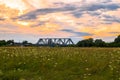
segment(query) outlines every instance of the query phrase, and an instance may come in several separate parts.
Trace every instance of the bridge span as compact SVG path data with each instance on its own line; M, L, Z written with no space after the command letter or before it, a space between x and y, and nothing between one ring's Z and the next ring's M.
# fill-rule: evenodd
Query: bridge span
M40 38L36 44L38 46L64 46L73 45L74 43L71 38Z

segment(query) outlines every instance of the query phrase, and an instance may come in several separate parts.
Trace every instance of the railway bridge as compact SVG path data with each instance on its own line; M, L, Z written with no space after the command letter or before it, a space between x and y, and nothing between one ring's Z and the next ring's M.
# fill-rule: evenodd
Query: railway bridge
M64 46L73 45L74 43L71 38L40 38L36 44L38 46Z

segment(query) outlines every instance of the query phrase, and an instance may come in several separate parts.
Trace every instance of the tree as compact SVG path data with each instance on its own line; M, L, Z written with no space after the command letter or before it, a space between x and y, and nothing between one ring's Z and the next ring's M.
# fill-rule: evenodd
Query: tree
M27 45L28 44L28 40L27 42L26 40L22 42L23 45Z
M105 47L106 46L104 41L101 39L96 39L94 43L96 47Z
M7 44L5 40L0 40L0 46L5 46Z
M116 43L120 43L120 35L116 38L115 38L114 42Z
M28 42L28 40L27 42L26 40L22 42L22 45L25 46L33 46L33 44Z
M77 46L82 47L92 47L94 45L93 40L93 38L88 38L90 39L86 39L78 42L77 45Z
M14 40L9 40L5 43L7 43L7 45L14 45Z
M120 35L116 38L115 38L114 42L111 44L113 48L114 47L120 47Z

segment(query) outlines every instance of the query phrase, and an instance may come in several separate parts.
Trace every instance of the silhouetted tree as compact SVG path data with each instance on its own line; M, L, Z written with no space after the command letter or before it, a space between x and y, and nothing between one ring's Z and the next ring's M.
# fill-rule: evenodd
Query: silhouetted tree
M7 45L7 44L5 40L0 40L0 46L4 46Z
M94 43L95 46L98 47L105 47L106 46L105 42L101 39L96 39Z
M116 37L118 38L115 38L114 42L111 43L111 46L114 47L120 47L120 35L118 36Z
M93 40L93 38L88 38L90 39L86 39L78 42L77 45L77 46L82 47L90 47L94 45Z
M115 38L114 42L116 43L120 43L120 35L116 38Z
M14 40L9 40L5 43L7 43L7 45L14 45Z
M109 43L104 42L102 39L97 39L94 41L93 38L86 39L78 42L76 45L69 45L68 47L70 46L70 47L76 47L77 45L78 47L120 47L120 35L117 38L115 38L114 42L109 42ZM6 42L5 40L0 40L0 46L13 46L13 45L15 46L15 45L21 46L22 44L23 46L37 46L35 44L30 43L27 41L25 40L25 41L23 41L22 43L15 43L14 40L7 40ZM67 47L67 46L66 46Z
M22 42L23 45L27 45L28 44L28 40L27 42L26 40Z
M22 45L25 46L33 46L33 44L28 42L28 40L27 42L26 40L22 42Z

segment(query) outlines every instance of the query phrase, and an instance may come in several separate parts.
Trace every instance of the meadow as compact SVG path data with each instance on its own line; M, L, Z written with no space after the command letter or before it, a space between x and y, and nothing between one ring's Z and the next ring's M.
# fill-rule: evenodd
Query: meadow
M45 47L1 47L0 50L0 80L120 80L120 48L84 48L62 47L57 47L53 48Z

